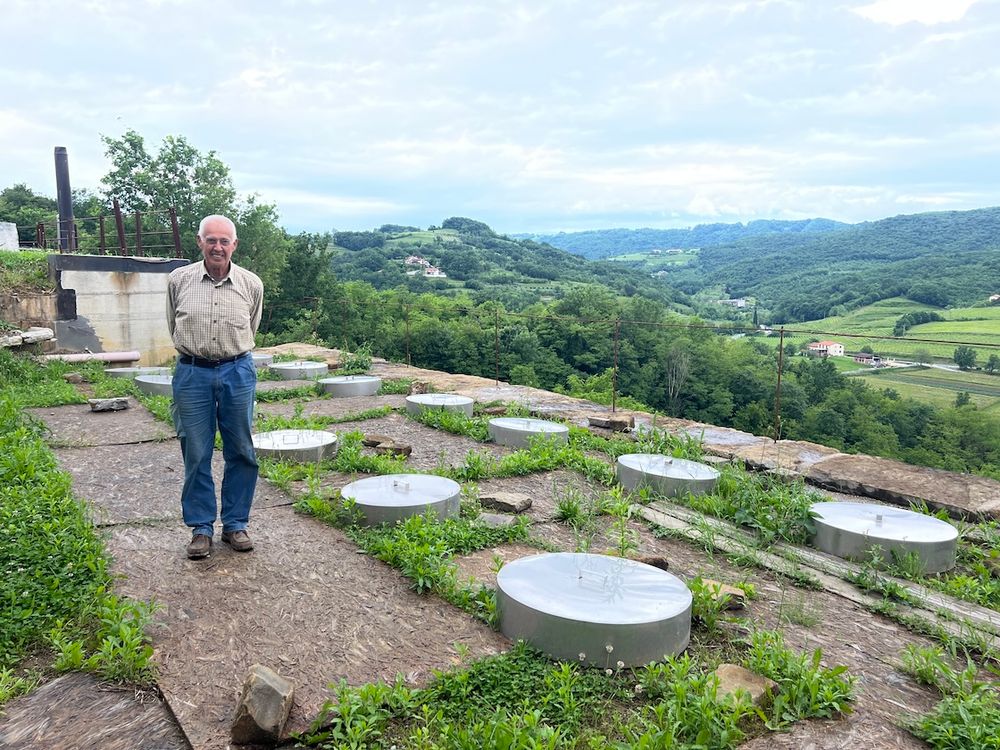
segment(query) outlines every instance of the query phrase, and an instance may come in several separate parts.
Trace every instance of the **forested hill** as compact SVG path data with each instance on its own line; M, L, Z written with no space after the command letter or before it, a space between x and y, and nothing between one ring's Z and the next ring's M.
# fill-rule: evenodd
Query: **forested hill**
M404 287L416 293L431 291L442 293L468 291L476 301L494 300L502 303L509 309L519 309L543 299L560 297L570 288L583 284L597 284L612 292L629 297L638 294L661 302L680 311L689 311L686 295L640 271L612 262L591 262L560 249L528 240L516 240L498 235L482 222L455 216L428 230L398 225L384 225L377 230L364 232L333 232L330 264L338 279L371 283L377 290ZM427 275L424 265L405 263L409 256L416 256L443 273L444 277Z
M659 249L681 248L686 249L711 247L735 242L750 237L765 235L802 235L820 232L831 232L851 226L825 218L797 221L759 220L746 223L722 223L699 225L692 228L674 229L613 229L551 234L523 234L514 236L548 244L589 259L598 259L631 253Z
M772 235L745 239L733 244L702 249L692 263L670 275L669 282L690 293L721 284L731 296L754 296L770 311L773 323L817 319L898 295L935 306L968 306L985 301L1000 286L1000 207L958 212L937 212L893 217L821 234Z

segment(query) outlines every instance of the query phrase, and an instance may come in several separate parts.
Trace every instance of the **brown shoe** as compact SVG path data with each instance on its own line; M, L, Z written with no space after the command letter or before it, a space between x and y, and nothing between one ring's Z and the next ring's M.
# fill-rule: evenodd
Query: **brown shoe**
M251 551L253 548L253 544L246 530L239 530L231 532L223 532L221 536L222 541L230 546L234 551L243 552Z
M212 537L202 534L195 534L192 538L191 542L187 545L187 555L189 559L203 559L211 556L212 544Z

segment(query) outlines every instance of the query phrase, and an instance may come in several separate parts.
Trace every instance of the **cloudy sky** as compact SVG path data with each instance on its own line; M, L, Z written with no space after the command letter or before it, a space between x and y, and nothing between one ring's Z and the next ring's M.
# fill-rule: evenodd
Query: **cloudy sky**
M0 75L0 188L21 182L54 197L53 146L68 147L73 187L97 190L107 165L99 137L136 129L154 151L165 135L183 135L200 151L214 150L230 168L237 188L276 205L289 230L366 229L385 223L436 224L452 214L477 218L506 233L618 227L679 227L708 222L821 216L856 223L905 213L1000 206L1000 0L459 0L432 2L417 0L3 0Z

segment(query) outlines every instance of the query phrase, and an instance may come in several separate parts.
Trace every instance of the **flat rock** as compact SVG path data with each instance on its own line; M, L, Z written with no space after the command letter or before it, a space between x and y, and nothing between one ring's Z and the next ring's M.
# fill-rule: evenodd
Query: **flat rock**
M532 504L532 500L528 495L518 492L497 491L481 495L479 499L481 506L507 513L521 513L529 509Z
M737 665L731 664L721 664L714 672L719 681L717 696L721 699L740 690L749 693L753 704L759 706L767 702L778 686L775 681L757 674Z
M431 386L429 382L425 381L413 381L410 386L409 391L409 395L416 395L429 393Z
M620 432L628 430L634 426L634 418L630 416L592 415L588 415L587 418L589 425L596 427L609 429Z
M127 397L112 397L114 398L94 399L88 399L88 402L93 412L98 412L117 411L124 410L129 408L129 401Z
M933 509L945 509L952 517L965 518L1000 519L1000 481L980 476L915 466L892 460L862 455L836 454L810 466L804 475L808 480L828 489L855 495L863 495L907 508L910 503L925 503Z
M23 345L23 339L19 331L13 331L1 336L0 337L0 347L13 347Z
M231 729L231 738L235 744L276 744L280 739L292 707L294 692L294 685L266 666L254 664L249 669L245 679L242 693L236 710Z
M381 444L394 442L394 438L388 435L377 433L366 433L362 439L362 445L369 447L375 447Z
M41 327L32 327L22 332L22 339L24 344L31 344L52 339L54 338L54 333L52 329Z
M733 610L744 609L746 601L746 593L741 589L712 579L704 578L701 580L709 589L712 593L713 598L718 601L724 597L728 596L728 609Z
M730 447L728 451L730 455L743 460L749 467L762 470L783 470L801 474L817 463L842 454L835 449L809 442L783 440L775 442L766 438L760 438L758 442L747 445Z
M391 439L378 444L373 448L377 454L384 455L389 455L407 457L411 455L412 451L412 446L408 444L395 441Z
M78 372L72 372L63 374L63 378L67 383L74 384L81 384L85 382L83 376Z

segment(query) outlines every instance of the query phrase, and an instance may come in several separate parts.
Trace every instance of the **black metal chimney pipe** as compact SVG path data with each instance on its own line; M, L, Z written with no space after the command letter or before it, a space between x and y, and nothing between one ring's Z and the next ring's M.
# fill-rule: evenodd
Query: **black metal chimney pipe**
M55 164L57 191L57 201L59 217L58 228L58 237L60 252L73 252L73 231L74 221L68 163L68 155L65 147L55 147Z

